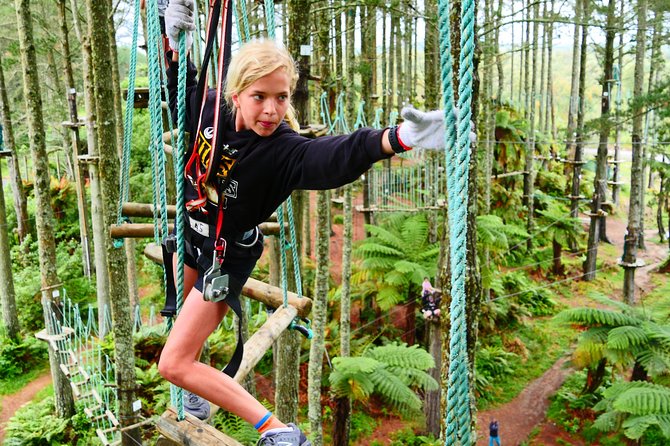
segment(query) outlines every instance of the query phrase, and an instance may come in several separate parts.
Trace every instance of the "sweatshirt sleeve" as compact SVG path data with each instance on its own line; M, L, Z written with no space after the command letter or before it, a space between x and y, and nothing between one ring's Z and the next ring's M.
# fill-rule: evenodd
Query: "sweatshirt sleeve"
M328 136L311 139L303 137L294 133L290 133L282 136L275 146L277 165L282 173L280 181L285 182L283 186L290 190L300 189L321 190L336 188L353 182L371 167L373 163L392 156L383 153L381 147L381 138L384 130L366 129L357 130L350 134L337 136Z
M169 63L166 71L167 83L169 94L169 105L173 122L176 126L178 117L177 104L178 76L178 67L179 65L177 61L172 61L172 50L165 53ZM187 56L186 94L186 101L188 105L186 109L185 121L186 129L191 129L192 121L192 116L196 93L197 85L197 69Z

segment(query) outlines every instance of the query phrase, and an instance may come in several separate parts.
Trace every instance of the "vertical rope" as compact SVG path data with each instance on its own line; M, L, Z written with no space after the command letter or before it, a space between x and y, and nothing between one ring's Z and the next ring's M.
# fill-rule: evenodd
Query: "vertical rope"
M440 35L441 75L443 90L443 107L445 111L445 138L448 190L448 213L450 232L451 292L452 298L450 309L450 358L448 374L447 406L445 445L470 445L470 419L467 345L467 330L465 308L466 238L467 229L468 173L470 147L469 134L470 130L474 39L474 0L464 0L462 4L458 102L459 112L457 126L454 117L453 69L451 55L449 16L449 0L438 0L438 19Z
M122 209L122 204L128 200L129 192L129 175L130 153L132 140L134 107L134 99L136 72L138 37L140 0L135 0L134 5L134 10L132 46L133 50L131 51L128 76L129 80L127 92L126 107L124 121L124 134L122 156L120 178L120 189L117 216L117 226L123 222ZM114 246L118 248L124 245L121 240L114 240Z

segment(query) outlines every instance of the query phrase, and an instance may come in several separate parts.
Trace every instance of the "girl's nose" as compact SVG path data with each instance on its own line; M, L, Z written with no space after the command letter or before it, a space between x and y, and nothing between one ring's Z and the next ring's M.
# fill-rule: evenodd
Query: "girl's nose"
M265 114L272 115L276 113L276 106L274 102L275 101L270 100L266 101L265 100L264 110Z

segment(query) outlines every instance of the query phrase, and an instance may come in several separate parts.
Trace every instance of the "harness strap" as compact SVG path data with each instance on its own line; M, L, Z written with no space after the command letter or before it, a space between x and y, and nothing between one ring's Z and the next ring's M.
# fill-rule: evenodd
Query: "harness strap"
M230 0L223 0L223 6L221 0L215 0L210 7L210 11L207 35L207 43L204 54L202 66L204 67L199 78L196 90L195 104L199 111L198 125L195 133L191 155L185 167L185 176L194 186L198 194L198 198L190 201L186 204L188 211L199 210L208 213L204 208L207 201L204 184L211 179L214 171L214 161L217 157L223 134L221 130L224 116L220 111L223 94L223 81L226 75L231 52L232 28L232 8L228 8ZM220 34L219 42L217 92L216 97L212 141L209 154L209 162L204 166L198 150L198 144L206 102L208 79L208 67L217 35L218 22L221 16L224 31ZM193 167L195 162L195 180L191 177L190 173Z

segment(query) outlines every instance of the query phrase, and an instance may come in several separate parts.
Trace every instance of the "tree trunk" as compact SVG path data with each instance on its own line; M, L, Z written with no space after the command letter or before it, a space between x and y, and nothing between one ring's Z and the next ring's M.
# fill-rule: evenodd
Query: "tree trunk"
M584 131L584 117L585 111L584 107L586 67L586 55L588 32L588 28L585 23L582 27L579 70L579 83L577 101L578 105L577 110L576 136L573 161L571 200L570 216L574 219L578 217L580 197L580 186ZM581 16L586 24L590 16L589 5L589 1L582 1L582 12Z
M643 185L640 189L640 203L642 215L640 219L640 223L638 243L638 248L642 250L646 250L645 241L644 219L645 199L645 184L649 184L650 189L651 185L652 170L649 162L654 155L648 156L648 147L650 122L654 116L655 110L652 110L644 115L645 121L643 135L644 133L643 141L646 143L643 145L642 168ZM654 7L653 31L651 43L651 50L649 71L647 89L647 95L651 95L654 88L654 78L657 72L655 67L663 65L663 61L660 55L660 49L661 31L660 27L662 20L662 14ZM647 169L649 172L647 182Z
M301 339L298 333L288 329L282 335L277 343L277 357L275 375L276 380L275 399L276 415L282 420L289 421L293 420L297 421L298 409L298 399L300 375L300 355ZM304 202L308 196L305 191L296 191L291 196L296 234L296 242L302 239ZM295 265L292 258L287 260L287 288L292 291L297 291L297 285L294 278L294 268L302 269L302 265ZM300 246L297 246L299 259L302 257L300 253ZM276 211L283 212L283 206Z
M553 273L558 276L564 274L564 269L562 263L562 245L554 237L552 240L553 262Z
M524 199L527 211L527 233L532 234L534 223L534 193L535 171L534 167L535 145L536 104L535 97L537 82L537 64L539 20L539 3L534 3L534 16L532 50L532 77L530 93L530 109L528 110L529 124L525 157L524 192ZM527 239L527 250L531 252L533 238L532 236Z
M439 386L438 389L425 392L423 409L426 422L426 432L433 435L434 438L440 438L440 433L441 415L442 411L440 406L441 392ZM440 321L426 321L427 336L428 342L428 350L435 362L435 367L427 372L439 383L442 375L442 348L441 341L442 333ZM442 310L442 315L447 313Z
M118 402L119 420L123 428L138 422L133 406L135 399L135 359L134 355L132 314L129 302L125 252L116 248L109 232L109 227L117 221L119 164L116 135L116 123L114 117L109 115L109 111L114 109L114 84L112 79L113 63L111 63L110 38L110 29L106 26L96 26L96 24L107 24L110 11L108 2L87 0L88 31L91 43L92 69L95 81L95 95L94 102L97 115L107 118L97 122L97 134L100 154L99 167L102 203L104 245L97 246L98 250L106 249L108 266L106 270L97 271L98 276L108 274L109 291L115 344L115 368ZM140 429L125 430L121 438L123 446L136 445L140 440Z
M352 185L344 186L343 222L342 273L342 278L340 302L340 357L350 357L351 327L350 315L351 311L351 280L352 264L351 259L353 232ZM333 416L333 446L348 446L351 420L351 400L346 397L339 397L334 400L336 401Z
M586 257L584 265L584 280L589 281L596 278L596 262L600 238L606 239L604 229L605 225L601 220L605 219L601 205L606 201L607 187L607 161L609 134L611 129L610 116L610 108L613 73L615 26L615 0L609 0L607 12L606 42L605 47L601 102L600 135L596 165L596 173L594 183L594 193L591 204L591 216Z
M288 7L290 12L289 17L289 42L288 49L293 56L297 63L298 71L300 75L294 94L292 96L291 101L296 111L298 121L300 125L308 125L310 117L308 80L310 75L310 59L311 55L302 55L300 50L302 45L310 45L310 26L311 2L306 0L288 0Z
M620 188L619 182L620 174L619 160L620 144L620 137L621 123L619 117L619 113L621 108L622 84L621 79L622 75L624 44L624 33L621 31L619 39L619 46L617 58L618 77L617 84L617 91L615 117L615 141L613 177L612 194L612 200L614 205L618 205ZM625 1L621 0L619 10L619 18L618 25L623 28L623 21L625 5Z
M537 127L540 132L545 132L544 122L543 118L546 98L545 93L545 65L547 41L547 30L548 24L543 23L541 37L541 45L539 53L540 55L540 72L538 80L539 94L539 105L537 117ZM542 6L543 8L542 17L547 18L547 1L544 1ZM539 42L535 42L535 45L539 45Z
M99 167L96 162L91 162L88 166L90 183L91 217L91 223L93 235L94 259L96 274L96 292L97 298L99 335L103 338L109 328L105 326L105 308L109 307L110 298L109 293L109 278L106 272L107 268L107 253L104 247L106 243L102 200ZM96 118L95 99L90 37L82 31L77 13L78 9L77 0L71 0L71 6L73 13L74 27L78 38L82 45L85 94L86 121L88 156L94 160L99 156L96 129ZM107 18L101 23L107 23Z
M578 94L579 86L580 64L581 59L580 54L580 21L582 20L583 4L583 0L575 0L575 11L573 36L571 82L570 97L567 122L566 135L566 152L568 159L575 159L574 153L575 147L575 130L576 128L575 121L580 104ZM564 170L566 174L572 172L574 179L574 165L566 164ZM574 198L572 201L571 210L574 209L575 203ZM578 193L570 195L580 195Z
M2 176L0 173L0 283L4 285L0 287L0 307L2 311L2 319L6 335L9 339L16 340L20 339L20 326L17 311L14 286L11 263L10 248L8 232Z
M436 61L439 57L439 50L437 16L436 14L427 14L425 20L424 68L425 78L425 104L427 110L433 110L439 108L439 98L440 86L439 67ZM426 0L425 11L437 11L437 4L436 0Z
M8 162L10 175L10 183L12 191L14 208L17 216L17 230L20 244L22 243L29 231L29 219L27 211L27 200L22 181L17 156L10 110L9 105L1 60L0 61L0 116L4 139L5 150L11 151L11 157L8 158Z
M33 27L29 0L15 0L23 77L23 91L27 109L26 117L35 178L35 186L34 190L36 206L35 215L37 231L41 286L41 295L47 334L52 335L60 334L60 327L51 323L51 313L61 314L58 300L60 284L57 272L54 231L53 212L50 201L50 181L42 107L42 103L35 48L33 38ZM74 414L74 401L69 382L60 369L58 353L49 345L49 358L54 388L56 413L60 418L68 418Z
M87 278L91 278L91 253L88 227L88 216L86 210L86 197L84 191L84 183L78 158L81 144L78 126L74 126L70 129L65 129L72 132L71 142L73 165L73 174L77 198L80 234L80 241L82 248L82 261L84 270L84 274ZM58 10L60 26L60 37L63 50L63 61L66 78L66 87L68 99L69 118L71 123L78 123L76 92L72 64L72 59L70 50L68 30L65 0L58 0Z
M524 50L523 73L523 90L524 116L527 118L529 114L531 104L534 99L529 93L531 89L530 86L530 53L531 45L535 45L536 38L531 44L530 38L531 22L531 12L533 9L533 5L532 0L527 0L526 5L526 22Z
M329 191L317 191L317 229L316 252L317 259L314 300L312 312L312 323L313 337L311 341L310 349L308 375L308 415L310 423L311 439L314 446L323 446L323 436L321 395L323 360L325 349L325 336L329 271L330 220L329 215Z
M634 279L637 262L637 252L641 218L643 210L641 201L642 191L644 184L642 160L642 128L643 110L634 107L633 111L632 140L632 149L631 184L627 233L625 237L622 261L625 270L624 277L624 301L629 304L635 304L635 286ZM641 97L643 93L644 73L644 61L646 45L646 30L647 0L638 0L638 25L636 37L636 46L633 100Z

